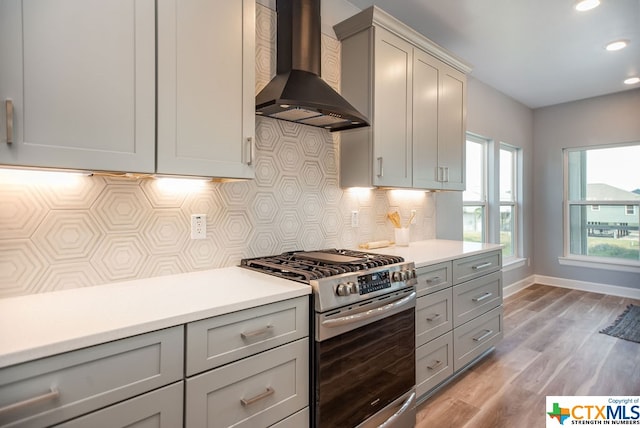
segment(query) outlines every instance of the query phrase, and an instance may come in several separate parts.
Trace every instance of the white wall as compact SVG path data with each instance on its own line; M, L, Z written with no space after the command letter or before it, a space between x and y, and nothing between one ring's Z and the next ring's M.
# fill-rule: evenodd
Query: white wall
M563 253L563 191L562 148L578 147L627 142L640 142L640 89L638 89L534 110L534 167L537 171L534 175L534 206L535 252L536 274L560 278L636 288L640 288L640 274L560 265L558 259Z

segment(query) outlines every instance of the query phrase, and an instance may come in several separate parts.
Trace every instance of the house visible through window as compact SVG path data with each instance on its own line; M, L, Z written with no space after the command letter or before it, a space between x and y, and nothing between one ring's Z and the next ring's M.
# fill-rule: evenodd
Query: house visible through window
M615 260L635 265L640 259L640 238L639 234L640 214L640 169L637 164L640 157L640 144L589 148L565 149L565 257L588 259L594 261Z

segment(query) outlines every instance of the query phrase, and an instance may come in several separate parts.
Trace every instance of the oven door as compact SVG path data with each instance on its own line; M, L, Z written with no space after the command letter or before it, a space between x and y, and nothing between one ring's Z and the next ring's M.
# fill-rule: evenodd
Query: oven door
M354 306L316 316L316 337L314 358L315 408L314 422L316 427L354 427L375 420L375 426L414 426L415 416L413 388L415 384L415 291L410 288ZM411 421L409 425L394 423L407 418Z

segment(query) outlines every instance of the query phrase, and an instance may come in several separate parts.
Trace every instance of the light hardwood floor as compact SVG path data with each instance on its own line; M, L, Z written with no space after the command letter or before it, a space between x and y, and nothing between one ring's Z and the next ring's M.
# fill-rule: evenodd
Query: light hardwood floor
M640 344L602 334L598 331L611 324L630 302L640 306L640 301L605 295L536 284L504 300L504 338L497 346L495 351L418 407L416 427L487 428L514 427L534 428L545 427L546 406L544 398L548 395L640 395Z

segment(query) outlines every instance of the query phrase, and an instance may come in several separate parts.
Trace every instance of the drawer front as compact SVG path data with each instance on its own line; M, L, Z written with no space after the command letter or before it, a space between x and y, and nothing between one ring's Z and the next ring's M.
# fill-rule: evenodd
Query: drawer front
M503 336L503 307L500 306L487 313L459 327L454 329L454 371L458 371L484 352L499 342Z
M455 285L501 269L502 255L500 250L463 258L453 261L453 284Z
M416 349L416 393L418 397L423 395L453 374L453 332L449 332Z
M416 347L420 346L441 335L449 331L453 328L452 295L451 287L438 292L416 299L415 325L416 323Z
M0 370L0 410L0 426L19 427L35 427L52 425L146 392L181 379L183 375L183 326L178 326L70 352L6 368ZM39 396L43 400L29 401Z
M499 271L453 287L454 327L457 327L498 306L502 303L502 272Z
M434 265L422 267L416 269L418 282L416 286L417 295L418 297L444 289L452 285L452 262L445 262Z
M309 339L305 338L187 379L186 394L186 428L208 428L233 426L237 428L257 428L270 426L309 405L309 362L308 353Z
M208 370L265 350L308 336L309 310L308 296L297 298L241 311L187 324L187 344L186 357L187 367L186 371L188 376Z
M310 416L309 408L307 407L302 410L273 425L272 424L272 428L309 428Z
M184 386L183 382L179 382L125 401L56 426L58 428L174 428L182 426L183 414L183 392Z

